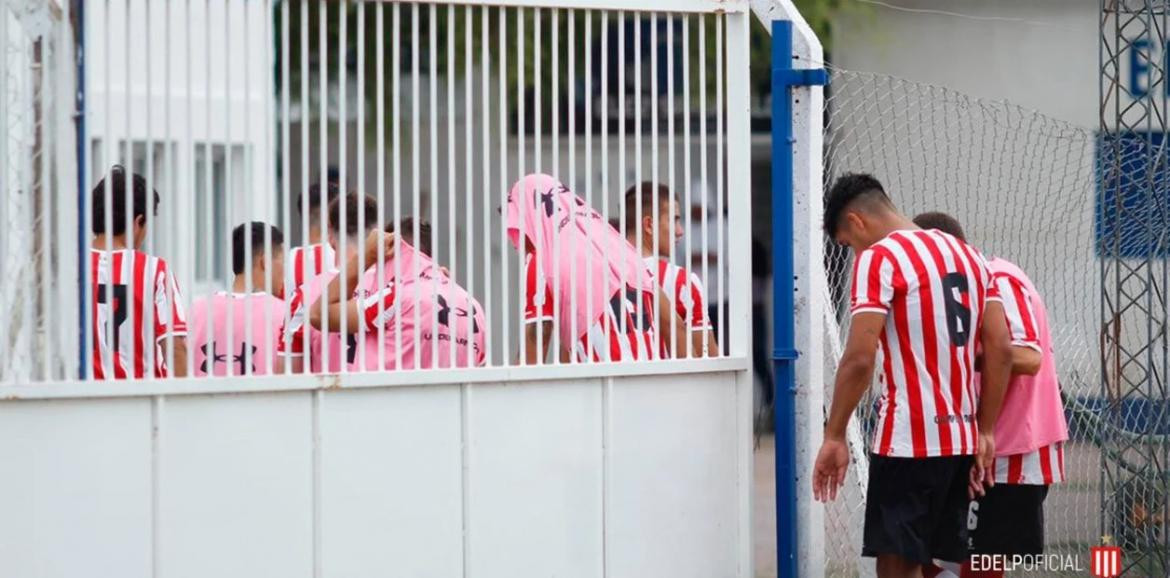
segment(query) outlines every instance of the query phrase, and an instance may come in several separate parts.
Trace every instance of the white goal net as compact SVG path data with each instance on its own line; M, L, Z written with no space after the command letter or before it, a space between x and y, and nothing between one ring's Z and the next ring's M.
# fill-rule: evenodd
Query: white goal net
M1046 503L1048 552L1084 556L1100 539L1100 452L1094 439L1102 388L1099 377L1100 263L1096 257L1094 133L1009 103L980 100L955 91L887 76L832 69L826 99L826 191L837 177L848 172L870 172L881 181L901 211L909 216L928 211L948 212L961 222L970 241L989 256L1000 256L1018 264L1032 279L1047 303L1058 368L1072 439L1066 447L1065 464L1068 482L1053 487ZM854 461L844 493L825 513L827 573L835 576L870 575L874 561L860 559L866 464L875 420L876 388L862 402L849 431ZM826 383L831 384L848 322L847 308L851 268L850 253L826 239L827 316Z

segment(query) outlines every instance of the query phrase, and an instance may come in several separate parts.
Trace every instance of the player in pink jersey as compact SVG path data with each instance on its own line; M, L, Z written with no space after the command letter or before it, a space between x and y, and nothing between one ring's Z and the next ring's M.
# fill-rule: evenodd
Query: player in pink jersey
M328 208L341 194L340 186L335 181L331 180L324 185L325 190L322 194L322 182L312 183L304 193L298 194L294 204L300 214L307 222L306 245L292 248L289 254L285 284L290 294L309 280L323 273L336 272L337 259L335 247L329 242L328 232L330 226L323 226L320 217L322 207Z
M358 282L357 299L344 304L335 298L330 305L331 330L340 331L340 320L344 315L348 320L348 332L359 335L357 356L351 362L351 368L378 369L420 369L481 366L485 364L486 323L481 306L467 291L451 280L447 271L434 262L430 255L431 236L429 223L408 217L401 221L396 239L392 232L381 238L375 229L367 235L365 259L353 254L346 266L346 271L359 271L371 262L359 279L350 273L346 282ZM391 244L380 272L376 264L379 243ZM419 248L414 245L416 231ZM337 283L338 295L343 287Z
M178 286L165 260L137 250L147 237L147 210L157 213L159 194L148 190L146 179L134 173L129 180L124 168L118 164L92 191L92 230L95 235L91 243L90 268L93 355L92 366L95 379L139 379L147 377L185 376L187 368L186 321ZM173 364L167 364L167 355L173 355ZM152 201L148 210L148 195Z
M848 422L871 381L880 357L882 395L870 464L862 552L863 556L876 557L878 576L919 576L935 559L957 563L967 560L966 512L970 497L990 482L994 445L993 431L1011 369L1011 350L1006 321L986 264L979 252L957 238L937 231L923 231L896 209L879 182L870 175L847 174L839 178L827 196L824 223L827 235L854 252L852 319L844 352L838 366L824 439L814 465L813 492L818 501L832 500L843 481L850 458L845 439ZM981 394L975 399L975 360L977 347L982 347L984 372Z
M565 356L580 361L629 361L661 358L666 348L675 347L674 354L680 358L693 355L689 340L678 340L673 344L655 328L674 326L678 336L687 334L682 319L675 314L668 298L661 294L657 309L654 305L655 286L652 275L634 248L593 209L551 176L533 173L518 181L509 192L506 213L509 241L525 254L524 329L521 346L521 362L530 365L544 362L555 330Z
M258 375L284 372L283 356L277 355L285 311L285 303L274 295L282 293L284 280L283 235L277 227L260 222L238 225L232 233L232 265L234 276L231 291L219 291L210 296L196 299L192 308L192 344L194 359L195 376ZM271 261L266 250L266 237L270 241ZM271 283L271 292L264 290ZM214 331L214 339L208 331Z
M1003 304L1012 346L1012 374L995 429L996 458L993 465L995 485L970 505L969 520L971 554L1042 554L1044 545L1044 504L1050 484L1064 482L1063 444L1069 437L1056 369L1046 307L1032 282L1019 267L1003 259L995 258L988 262ZM913 221L922 228L939 230L965 241L965 234L959 222L950 215L935 212L918 215ZM1003 577L1003 572L973 571L968 562L961 571L964 577Z
M290 320L283 331L279 351L284 355L303 358L302 364L312 373L337 373L353 362L357 351L358 336L348 331L349 324L345 324L345 331L322 332L322 306L334 300L340 300L340 283L346 273L352 278L362 272L332 270L322 273L306 281L304 285L294 291L289 299ZM361 232L377 226L377 204L372 197L349 193L332 201L328 207L328 241L335 252L346 256L344 263L362 252ZM350 282L346 285L353 288L357 283ZM351 289L346 295L354 296Z
M671 261L673 252L683 234L678 200L665 185L655 186L648 181L628 188L625 194L626 235L631 244L638 249L652 272L659 288L669 300L676 313L684 320L694 349L706 356L718 355L719 351L712 325L708 315L703 285L698 276ZM689 335L679 335L678 339L685 339ZM676 338L667 334L668 339Z

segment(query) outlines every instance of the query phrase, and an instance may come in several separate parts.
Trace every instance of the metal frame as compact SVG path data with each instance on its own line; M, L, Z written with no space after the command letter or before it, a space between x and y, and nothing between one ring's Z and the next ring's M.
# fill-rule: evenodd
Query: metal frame
M1101 393L1106 402L1101 435L1101 535L1124 549L1123 571L1139 575L1166 575L1170 570L1170 532L1166 531L1165 520L1170 519L1170 472L1167 468L1170 445L1156 442L1154 433L1127 431L1128 414L1133 406L1164 409L1170 400L1166 382L1170 363L1167 331L1170 306L1165 297L1170 284L1164 252L1168 243L1164 232L1170 224L1166 211L1150 211L1148 207L1164 207L1165 188L1155 171L1166 171L1166 146L1153 140L1166 134L1170 124L1166 117L1168 72L1163 59L1155 58L1170 38L1170 5L1164 0L1101 0L1099 49L1100 81L1099 199L1113 192L1113 212L1099 214L1099 227L1111 222L1113 235L1101 241ZM1122 245L1127 221L1135 222L1142 241L1152 243L1147 254L1129 257ZM1162 532L1133 529L1130 516L1138 504L1163 520ZM1148 72L1148 89L1140 94L1122 78L1142 59ZM1138 162L1146 174L1144 179L1127 178L1124 171ZM1140 197L1137 206L1126 206L1124 197L1131 192ZM1166 420L1163 414L1150 422Z

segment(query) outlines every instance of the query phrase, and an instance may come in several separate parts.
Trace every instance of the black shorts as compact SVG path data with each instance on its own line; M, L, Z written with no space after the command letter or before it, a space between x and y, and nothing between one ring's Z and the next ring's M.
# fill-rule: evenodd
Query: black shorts
M1048 485L1001 484L986 489L986 495L971 503L968 519L970 554L1042 554L1044 545L1044 520L1043 505L1048 492Z
M863 538L862 555L869 557L890 554L923 564L929 564L934 559L958 563L968 559L967 518L969 500L967 490L973 456L957 456L922 458L905 458L871 455Z

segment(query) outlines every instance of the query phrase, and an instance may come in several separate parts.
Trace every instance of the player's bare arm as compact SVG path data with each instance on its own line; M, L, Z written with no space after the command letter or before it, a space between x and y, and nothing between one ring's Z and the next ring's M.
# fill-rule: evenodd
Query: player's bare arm
M1013 345L1011 348L1011 375L1025 375L1034 376L1039 373L1042 363L1043 357L1040 351L1032 347L1027 346Z
M662 290L658 288L657 327L662 328L659 332L659 340L665 348L672 351L673 357L677 359L703 356L702 340L696 339L688 340L681 337L688 334L686 322L677 313L666 295ZM672 339L671 333L680 337Z
M338 275L328 285L326 293L329 297L329 303L324 303L322 298L310 306L310 325L322 331L342 331L344 317L345 321L344 328L349 333L357 333L363 320L360 302L346 297L352 293L365 269L367 264L375 263L378 257L379 246L383 248L385 258L390 259L394 253L394 234L373 230L367 236L363 249L349 258L346 264L345 275ZM323 322L328 318L328 326ZM323 313L328 309L328 314Z
M523 354L517 358L521 365L537 365L547 358L547 353L550 346L551 337L555 329L553 321L546 321L526 323L524 339L525 345Z
M178 336L173 337L173 366L170 369L176 377L186 377L188 368L187 357L188 357L186 337Z
M1012 372L1013 354L1007 322L1002 303L988 300L981 328L981 344L983 351L983 362L977 419L979 432L978 451L971 475L970 492L972 496L983 495L984 486L994 485L992 466L995 453L994 430Z
M824 435L824 441L815 462L813 484L814 497L819 501L827 502L836 498L838 489L844 482L849 459L845 436L849 420L872 380L881 333L888 316L884 313L865 311L854 314L848 336L845 349L837 369L830 412Z

